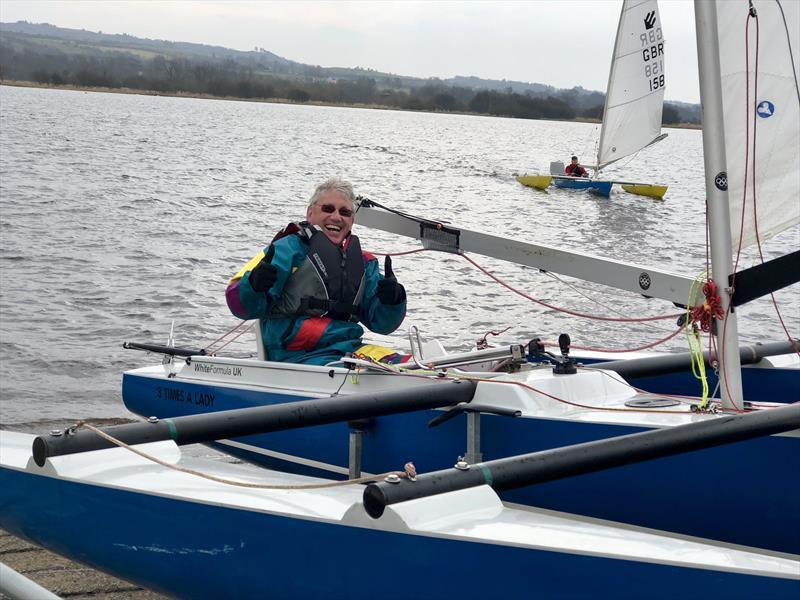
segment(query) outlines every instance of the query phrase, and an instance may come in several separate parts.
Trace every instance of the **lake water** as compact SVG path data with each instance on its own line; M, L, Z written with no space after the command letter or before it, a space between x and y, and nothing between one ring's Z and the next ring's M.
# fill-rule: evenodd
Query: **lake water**
M122 418L130 416L120 401L122 371L160 359L121 348L124 340L165 344L173 320L177 344L203 347L238 323L225 306L224 293L228 279L285 224L302 216L313 186L333 174L352 180L358 193L395 208L486 232L647 265L694 276L705 268L701 131L670 130L668 139L607 173L670 184L664 203L615 191L610 201L581 192L532 190L516 183L513 172L547 172L551 160L563 160L575 153L590 164L598 134L597 125L438 114L95 93L0 86L0 423L32 427L84 418ZM674 329L673 321L624 325L573 318L527 301L496 284L460 257L429 252L397 257L393 268L408 290L410 312L400 332L371 338L407 351L406 328L417 324L424 337L438 337L450 349L467 350L487 331L511 328L493 342L525 342L535 334L550 340L567 331L575 344L607 348L629 348L659 339ZM562 282L535 270L475 255L471 258L524 292L558 306L597 314L656 315L677 312L670 304L564 278ZM786 339L769 300L762 299L740 310L740 332L746 341ZM365 250L395 252L417 247L413 241L357 227ZM791 334L800 335L800 292L796 286L775 294ZM800 247L800 230L796 227L767 243L767 257ZM250 334L229 349L238 355L254 351L254 338ZM686 348L680 336L661 348Z

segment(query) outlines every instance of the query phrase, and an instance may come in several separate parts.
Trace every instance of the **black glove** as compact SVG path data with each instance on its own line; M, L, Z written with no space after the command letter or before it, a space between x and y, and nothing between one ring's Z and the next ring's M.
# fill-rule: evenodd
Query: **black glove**
M396 305L400 304L406 300L406 293L404 287L398 283L396 278L392 270L392 264L391 257L387 255L385 259L384 272L384 278L377 283L377 295L382 304L387 305Z
M250 284L253 289L258 292L267 292L273 286L277 279L278 269L270 261L274 252L269 252L250 273Z

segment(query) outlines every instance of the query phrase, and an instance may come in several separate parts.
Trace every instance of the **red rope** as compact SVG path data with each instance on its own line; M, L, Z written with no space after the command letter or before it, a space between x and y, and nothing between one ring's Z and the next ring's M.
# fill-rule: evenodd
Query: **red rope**
M219 337L207 345L205 349L208 354L215 354L246 333L252 328L252 324L245 320L240 322L235 326L224 333ZM212 348L216 345L219 344L229 336L233 335L238 330L242 328L245 327L241 331L232 338L228 340L217 348Z
M673 338L681 332L685 327L681 326L676 330L665 337L656 341L639 347L626 349L615 349L597 348L575 345L571 345L571 348L575 349L611 353L616 353L635 352L651 348L663 343ZM548 346L557 346L558 344L547 343Z
M752 181L753 213L754 231L756 238L761 265L765 263L758 224L757 199L756 172L756 145L758 120L754 107L753 112L753 136ZM792 346L793 350L800 356L800 349L795 343L785 323L773 292L770 296L780 324ZM754 98L758 99L758 75L759 53L759 21L755 17L756 31L755 64L754 83ZM742 211L742 222L744 219L744 205ZM751 17L751 13L748 13L748 22ZM735 279L736 268L734 268L734 283ZM741 248L741 233L740 235L740 250ZM745 178L745 189L747 180ZM749 68L747 72L749 77ZM744 172L747 173L746 167Z
M524 298L553 310L574 316L596 320L620 322L641 322L671 319L679 317L683 313L678 313L666 315L646 317L608 317L583 313L555 306L535 298L516 289L481 266L462 252L461 256L486 275L501 285Z
M677 313L658 316L644 317L608 317L583 313L556 306L535 298L515 288L487 270L461 251L460 255L478 269L490 278L504 287L528 300L554 310L575 316L590 319L606 321L625 322L642 322L672 319L680 317L682 313ZM411 254L430 250L426 248L407 251L390 253L369 252L376 256L397 256Z
M461 253L462 257L490 278L511 291L531 301L551 309L578 317L597 320L623 322L642 322L679 318L683 313L637 318L623 318L607 317L582 313L558 307L537 299L516 289L487 270L465 254ZM572 347L577 349L602 352L617 353L634 352L652 348L673 338L684 329L682 324L678 329L663 338L636 348L614 349L605 349L573 345ZM395 253L388 253L370 252L377 256L396 256L416 253L428 250L425 248ZM555 346L556 344L547 343L548 346Z
M722 307L722 301L717 289L716 283L712 280L709 280L703 284L702 289L705 299L704 303L691 309L690 314L690 323L699 325L702 331L707 332L712 331L713 319L721 320L725 317Z

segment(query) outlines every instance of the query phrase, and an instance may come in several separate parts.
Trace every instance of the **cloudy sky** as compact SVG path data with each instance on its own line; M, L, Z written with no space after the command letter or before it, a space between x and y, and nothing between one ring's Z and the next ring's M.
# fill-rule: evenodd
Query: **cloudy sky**
M604 92L621 4L620 0L448 1L347 1L129 0L1 0L0 21L47 22L57 26L160 39L211 44L242 50L261 47L289 59L322 66L363 67L402 75L445 78L457 75L536 82L566 89L577 85ZM662 0L659 5L666 42L667 100L699 102L693 11L689 0Z

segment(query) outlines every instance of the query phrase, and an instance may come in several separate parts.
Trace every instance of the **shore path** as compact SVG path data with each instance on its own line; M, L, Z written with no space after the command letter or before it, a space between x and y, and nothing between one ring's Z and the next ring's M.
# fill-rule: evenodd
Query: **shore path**
M165 596L152 592L130 583L110 576L81 564L69 560L31 544L0 529L0 561L24 576L60 597L78 600L88 599L119 600L166 600ZM0 591L0 599L7 599Z

